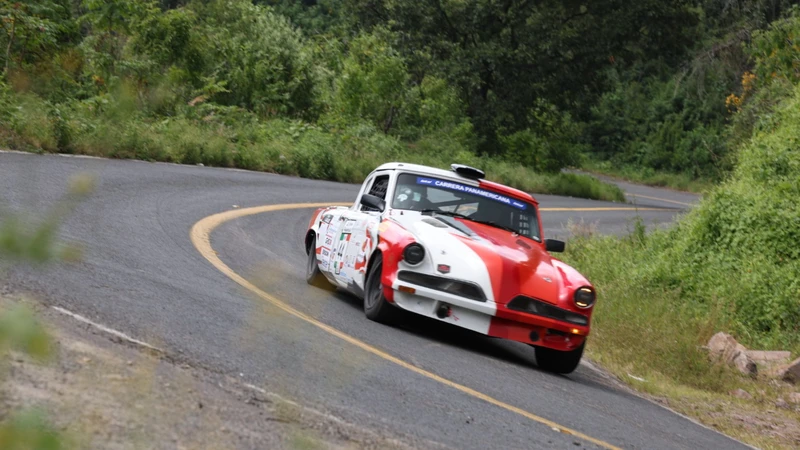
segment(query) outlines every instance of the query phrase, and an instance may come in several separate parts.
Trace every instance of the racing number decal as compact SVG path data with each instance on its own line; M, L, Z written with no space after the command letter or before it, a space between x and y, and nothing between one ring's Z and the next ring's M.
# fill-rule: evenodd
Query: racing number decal
M348 221L341 233L337 245L334 266L334 273L338 276L345 276L342 272L344 267L344 262L348 244L352 234L352 224ZM347 224L351 224L348 230Z
M333 216L333 214L323 212L320 221L318 231L317 250L320 270L324 271L328 271L332 244L331 234L334 230L331 224Z
M373 243L373 238L369 230L374 226L370 217L359 217L355 218L344 218L342 229L335 237L334 248L331 253L330 260L330 271L336 276L349 283L354 281L358 286L363 286L363 279L366 269L367 258L371 251Z
M361 274L365 274L367 261L367 256L370 252L372 247L372 236L368 228L365 232L365 237L359 248L358 254L355 261L354 268L355 272Z
M339 277L345 278L349 278L345 265L347 255L350 241L352 237L355 224L355 220L349 219L343 217L339 220L345 221L343 228L333 243L335 234L329 232L332 244L336 246L331 250L330 260L330 271Z

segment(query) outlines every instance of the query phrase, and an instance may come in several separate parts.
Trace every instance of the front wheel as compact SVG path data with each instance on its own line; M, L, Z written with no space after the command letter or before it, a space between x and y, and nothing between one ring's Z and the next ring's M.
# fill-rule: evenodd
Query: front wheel
M552 372L562 374L567 374L573 372L577 367L582 357L585 345L585 341L577 349L569 351L560 351L534 345L537 364L541 369Z
M382 268L382 255L378 254L373 262L367 277L365 288L364 305L364 311L367 318L380 323L389 323L397 317L398 310L387 301L383 293L383 285L381 284Z

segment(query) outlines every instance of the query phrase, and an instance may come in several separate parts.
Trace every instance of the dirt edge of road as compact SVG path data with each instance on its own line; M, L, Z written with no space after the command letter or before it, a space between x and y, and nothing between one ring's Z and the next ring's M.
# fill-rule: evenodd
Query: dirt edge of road
M21 354L12 352L2 359L3 382L0 397L0 418L8 417L12 412L34 407L45 412L46 418L55 428L64 432L68 441L78 448L103 448L116 449L139 448L194 448L347 449L354 448L397 449L442 447L432 442L414 442L381 431L367 430L322 411L303 405L230 376L212 373L178 361L166 354L86 323L75 317L19 295L0 293L0 310L22 303L34 309L38 320L44 324L54 343L52 358L42 364Z

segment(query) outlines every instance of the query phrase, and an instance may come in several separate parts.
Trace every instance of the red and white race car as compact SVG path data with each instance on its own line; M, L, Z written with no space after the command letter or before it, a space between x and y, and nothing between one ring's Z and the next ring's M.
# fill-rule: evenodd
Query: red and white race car
M559 373L571 373L579 364L589 331L592 311L596 296L594 287L576 270L547 253L564 251L565 242L543 238L537 202L530 194L483 179L486 175L478 169L454 164L451 171L404 163L388 163L377 168L365 180L353 206L320 208L313 214L305 238L308 283L316 285L327 281L364 299L364 312L369 319L381 322L391 321L401 309L491 336L518 341L534 346L538 365L543 369Z

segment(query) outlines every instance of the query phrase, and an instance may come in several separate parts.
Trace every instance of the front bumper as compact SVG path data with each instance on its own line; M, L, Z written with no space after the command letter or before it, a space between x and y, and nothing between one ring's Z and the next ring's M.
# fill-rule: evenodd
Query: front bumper
M395 280L392 286L394 303L402 309L480 333L491 336L564 351L573 350L582 344L589 333L589 326L580 326L524 312L510 310L491 301L479 302L441 291L428 288L403 281Z

